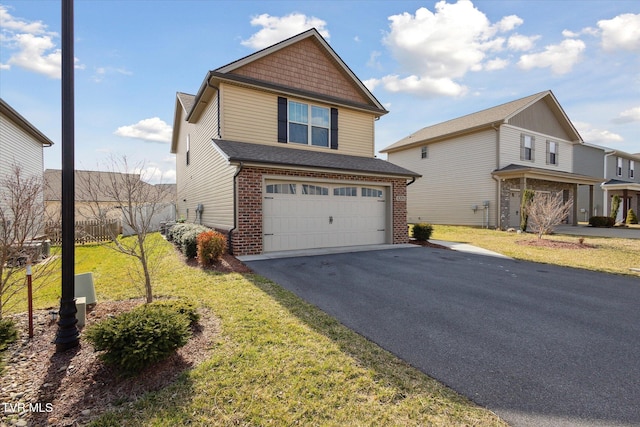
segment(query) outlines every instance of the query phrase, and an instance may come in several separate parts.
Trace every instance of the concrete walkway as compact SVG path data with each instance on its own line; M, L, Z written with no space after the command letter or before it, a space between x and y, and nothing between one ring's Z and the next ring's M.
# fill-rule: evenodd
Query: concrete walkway
M640 239L640 228L631 228L617 227L611 228L591 227L587 225L581 225L575 226L567 225L555 226L555 234L561 234L581 236L602 237L621 238Z

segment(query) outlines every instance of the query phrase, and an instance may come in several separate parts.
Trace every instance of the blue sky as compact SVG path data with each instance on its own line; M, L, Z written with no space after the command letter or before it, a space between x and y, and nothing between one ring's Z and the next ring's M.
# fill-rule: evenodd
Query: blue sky
M75 77L76 133L75 156L77 169L102 169L108 155L126 155L131 163L145 162L147 180L175 181L175 158L169 152L176 91L196 93L208 70L214 69L312 27L316 27L345 62L391 112L376 122L376 151L419 129L548 89L552 90L585 141L632 153L640 153L640 0L598 0L355 1L263 1L75 0ZM8 1L0 0L0 96L56 143L45 151L45 168L61 167L60 85L60 1Z

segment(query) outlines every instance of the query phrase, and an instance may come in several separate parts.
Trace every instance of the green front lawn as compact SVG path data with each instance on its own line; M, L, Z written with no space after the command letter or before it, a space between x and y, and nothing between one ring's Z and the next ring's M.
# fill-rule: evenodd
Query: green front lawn
M434 231L431 238L435 240L443 240L467 243L503 254L516 259L567 266L605 272L636 275L630 268L640 268L640 239L584 237L583 243L585 247L568 249L530 246L521 243L527 240L537 240L537 236L533 234L526 234L508 233L503 231L460 226L434 225ZM578 243L580 237L563 235L550 235L542 239Z
M122 411L103 416L95 425L167 426L180 425L334 425L338 426L385 425L493 426L505 424L492 413L477 406L348 329L318 309L304 302L288 291L258 275L224 274L203 271L184 264L169 243L163 242L164 255L154 285L155 295L194 298L212 310L221 319L222 331L208 360L184 374L175 385L145 396L131 407L124 405ZM130 260L101 246L84 246L76 249L77 272L93 271L98 301L140 297L144 293L132 285L127 273ZM59 281L43 290L36 302L36 308L56 307L59 299Z

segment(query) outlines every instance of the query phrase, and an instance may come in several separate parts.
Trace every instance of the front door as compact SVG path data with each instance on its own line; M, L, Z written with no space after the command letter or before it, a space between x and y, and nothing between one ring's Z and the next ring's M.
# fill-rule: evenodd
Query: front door
M510 190L509 211L509 227L512 228L519 229L520 225L520 209L521 201L520 190Z

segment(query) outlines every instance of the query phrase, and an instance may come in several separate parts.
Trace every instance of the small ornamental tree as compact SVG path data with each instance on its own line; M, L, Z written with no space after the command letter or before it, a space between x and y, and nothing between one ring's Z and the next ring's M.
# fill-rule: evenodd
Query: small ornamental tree
M611 212L610 216L615 220L617 217L621 201L621 199L619 195L614 195L612 198Z
M520 216L520 229L522 232L526 232L528 225L528 219L529 219L527 207L532 201L535 195L534 191L530 189L525 189L522 195L521 203Z
M573 204L571 200L564 202L562 192L553 194L549 193L537 193L533 199L526 206L532 230L537 233L539 240L545 234L549 234L553 232L555 226L560 224L569 216Z
M627 224L638 224L638 218L636 214L633 209L629 209L627 214L626 221Z

